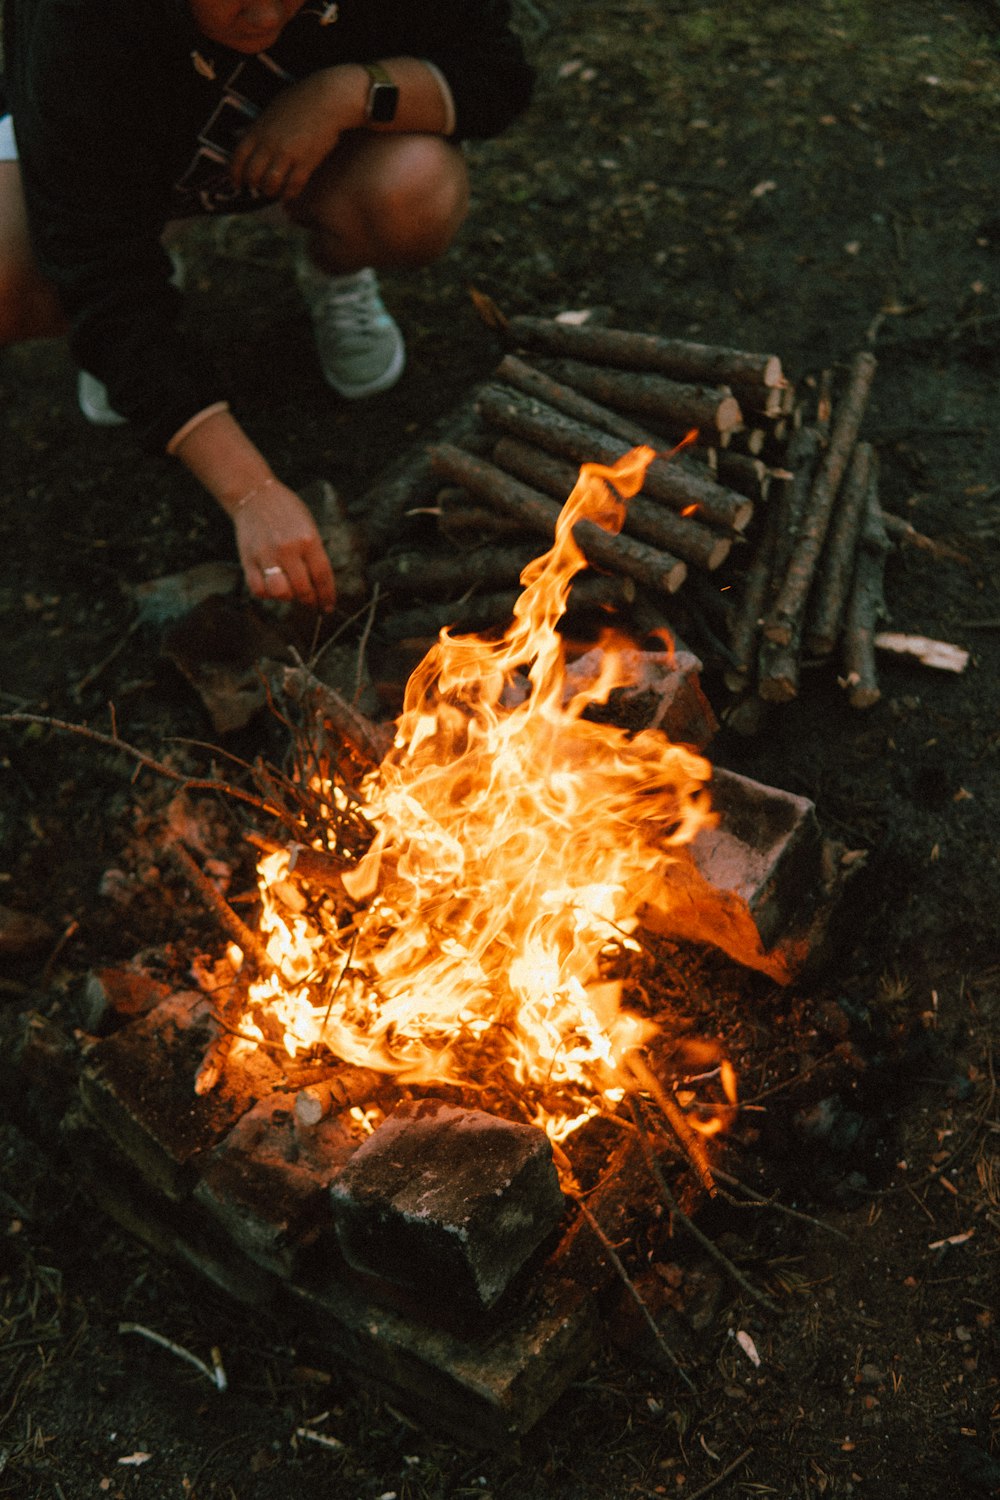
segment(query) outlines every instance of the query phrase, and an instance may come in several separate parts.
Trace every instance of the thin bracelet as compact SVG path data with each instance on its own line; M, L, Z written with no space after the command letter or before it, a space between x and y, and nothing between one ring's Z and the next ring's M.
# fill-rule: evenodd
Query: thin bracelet
M275 478L271 477L248 491L240 498L232 508L231 515L234 516L238 514L247 503L257 495L272 486L278 485L279 481Z

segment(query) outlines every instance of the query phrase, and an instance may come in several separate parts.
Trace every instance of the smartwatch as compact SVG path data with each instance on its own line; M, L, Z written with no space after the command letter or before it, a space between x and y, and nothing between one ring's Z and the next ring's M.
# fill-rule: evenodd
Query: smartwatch
M369 75L370 87L365 110L366 119L374 123L386 124L394 120L398 106L399 89L383 66L377 63L362 64Z

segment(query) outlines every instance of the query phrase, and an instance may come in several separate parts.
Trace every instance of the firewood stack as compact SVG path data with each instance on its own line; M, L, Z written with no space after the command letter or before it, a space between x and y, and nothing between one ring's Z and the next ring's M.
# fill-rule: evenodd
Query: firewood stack
M784 374L780 357L556 319L504 315L485 298L476 303L507 349L491 379L473 392L431 440L380 480L361 503L372 551L385 552L368 570L380 596L379 633L383 640L420 644L446 625L477 631L508 623L522 569L551 539L560 508L585 462L612 463L638 445L655 449L641 492L628 503L623 532L614 536L589 520L576 524L576 538L590 565L573 583L568 612L602 610L640 641L663 629L689 638L696 651L719 668L738 705L784 702L796 697L803 662L830 663L854 707L866 707L880 697L873 653L889 534L925 543L902 521L883 515L877 498L877 454L859 434L877 363L869 353L858 353L835 403L827 376L809 387L811 410ZM434 551L393 550L404 515L435 517Z

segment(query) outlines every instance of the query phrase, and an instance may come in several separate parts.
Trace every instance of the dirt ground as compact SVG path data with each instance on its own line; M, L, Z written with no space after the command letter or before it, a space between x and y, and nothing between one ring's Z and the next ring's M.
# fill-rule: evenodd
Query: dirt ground
M880 452L884 504L967 556L965 564L897 550L886 580L893 627L951 641L972 651L963 676L883 662L881 703L851 712L831 675L815 674L752 740L723 731L711 748L716 762L814 799L824 831L868 856L846 897L828 964L805 988L765 1003L827 1021L799 1040L802 1067L850 1032L865 1063L853 1103L774 1139L771 1176L817 1224L762 1213L739 1241L743 1265L780 1303L775 1317L731 1287L689 1357L696 1394L630 1349L609 1348L514 1451L481 1454L422 1432L279 1325L246 1312L127 1238L80 1197L70 1171L27 1135L12 1098L0 1109L0 1495L15 1500L81 1500L92 1495L281 1500L312 1492L336 1500L618 1500L645 1495L926 1497L1000 1494L1000 1363L995 1316L1000 1219L1000 1134L993 1042L1000 1014L1000 675L1000 446L995 419L1000 368L1000 214L995 195L1000 96L996 5L820 0L813 5L522 0L518 11L540 74L535 104L502 140L471 148L475 190L470 221L451 254L427 273L386 278L386 293L407 334L410 364L397 390L362 407L345 407L322 385L281 239L255 226L201 232L191 247L189 315L232 374L242 416L280 472L297 484L324 477L353 497L495 365L498 349L467 297L473 285L513 312L600 306L616 324L778 353L797 380L871 348L880 362L864 431ZM211 740L201 703L161 653L157 627L138 623L130 586L231 553L227 528L178 469L141 455L126 435L90 429L76 410L74 373L61 345L35 344L0 356L0 707L109 728L158 757L174 737ZM122 913L108 893L138 785L120 759L62 734L0 725L0 903L44 919L52 934L37 954L8 961L0 998L6 1018L64 997L90 968L158 940L155 899ZM170 1352L118 1332L120 1321L141 1322L203 1355L218 1345L230 1380L224 1396ZM237 754L256 754L268 727L234 737ZM718 713L727 694L710 673L704 685ZM338 1441L333 1447L295 1436L306 1425ZM732 1335L751 1333L759 1367Z

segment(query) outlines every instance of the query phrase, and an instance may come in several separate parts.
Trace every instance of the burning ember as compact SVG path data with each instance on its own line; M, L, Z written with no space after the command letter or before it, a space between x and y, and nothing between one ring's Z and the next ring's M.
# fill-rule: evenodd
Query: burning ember
M475 1089L501 1074L555 1141L623 1095L622 1057L656 1030L649 1020L623 1010L615 963L636 944L637 913L661 887L673 851L713 820L705 787L712 771L706 759L649 729L634 733L586 718L586 711L637 679L640 654L631 643L608 632L597 649L569 665L558 627L574 575L587 565L572 530L580 522L619 532L627 500L639 490L653 451L639 447L611 467L587 463L561 514L553 547L525 569L513 622L500 639L442 633L409 682L392 749L360 786L360 803L376 835L360 861L342 877L349 900L306 901L282 851L262 858L257 875L263 904L260 933L275 972L252 982L239 1031L246 1040L280 1040L290 1055L321 1046L351 1064L391 1073L407 1084L449 1083ZM314 784L311 791L333 814L348 795L331 783Z

